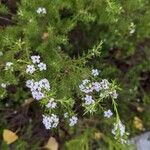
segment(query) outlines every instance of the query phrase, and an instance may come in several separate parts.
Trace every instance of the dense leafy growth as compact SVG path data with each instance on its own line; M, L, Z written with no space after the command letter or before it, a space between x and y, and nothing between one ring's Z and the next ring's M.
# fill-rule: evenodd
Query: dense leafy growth
M44 145L48 138L53 135L58 141L61 149L76 150L80 149L83 150L103 148L104 149L117 150L132 149L126 139L150 128L149 109L147 109L150 103L150 66L150 46L149 42L150 30L150 4L149 0L68 0L21 0L15 4L15 10L11 10L9 3L0 2L0 22L4 20L10 23L0 25L0 109L1 121L0 119L1 134L6 127L18 132L20 136L16 142L9 146L1 139L1 149L13 149L17 150L36 149Z

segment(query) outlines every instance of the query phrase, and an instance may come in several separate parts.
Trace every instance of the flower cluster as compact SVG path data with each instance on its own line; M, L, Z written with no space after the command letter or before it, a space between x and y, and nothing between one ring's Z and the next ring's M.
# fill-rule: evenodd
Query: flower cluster
M26 72L27 73L32 74L38 69L41 71L46 70L46 64L42 62L40 62L40 57L38 54L37 56L35 55L36 56L31 56L31 59L33 64L29 65L27 65Z
M43 115L43 121L42 121L46 129L56 128L59 122L59 118L54 114L50 115L52 116L47 116Z
M54 112L49 116L47 115L43 115L43 123L46 129L56 128L59 122L59 118L54 113L55 109L57 108L57 104L55 99L50 97L48 93L51 90L49 81L45 78L45 79L38 80L30 79L26 81L26 85L30 90L32 94L32 97L37 100L42 100L42 99L47 101L45 105L45 108L49 110L50 112ZM46 70L46 64L42 63L40 60L40 56L38 55L34 56L31 56L31 58L32 64L28 65L27 64L26 73L33 74L37 69L41 70L39 71ZM74 126L76 124L78 119L75 115L70 117L71 116L67 114L69 113L66 113L66 117L63 118L67 118L69 121L69 126ZM54 111L51 111L52 110Z
M32 80L28 80L26 81L26 85L29 89L30 88L32 95L34 99L39 100L43 98L44 98L44 92L45 90L48 91L50 90L50 84L48 80L46 79L42 79L39 81L34 81L34 79L30 79Z
M125 132L125 125L119 120L118 122L114 123L114 126L112 130L112 134L115 135L115 139L118 139L118 136L121 142L122 143L126 143L126 139L125 141L124 136L128 134Z
M83 103L84 108L85 106L86 112L95 112L96 108L100 103L99 102L104 100L105 99L110 97L112 100L113 105L115 113L116 113L116 117L118 122L114 124L114 129L113 127L112 133L118 138L117 134L118 130L119 130L121 137L123 137L125 133L125 127L121 122L119 118L118 111L117 111L115 99L119 98L118 97L118 94L116 90L117 87L116 86L114 82L110 83L107 79L102 79L99 81L95 81L95 78L93 78L99 75L99 71L96 69L94 69L91 71L92 77L93 75L92 79L84 79L80 85L79 86L81 93L82 91L83 99L82 97ZM110 118L113 116L113 112L109 109L105 111L104 112L104 117L106 118ZM123 141L123 138L121 138L121 141Z
M98 82L99 81L88 80L90 79L84 79L79 87L84 96L83 98L84 102L83 106L88 107L95 105L95 104L98 100L96 95L99 95L100 100L101 99L106 98L110 96L114 99L115 99L119 96L118 95L116 91L112 86L107 79L102 79ZM45 79L38 80L30 79L26 81L26 85L30 90L34 99L39 100L44 99L44 97L47 101L47 104L45 104L45 107L48 109L55 111L55 108L57 108L57 104L54 98L50 98L47 94L48 91L50 91L50 85L49 81L45 78ZM32 64L28 65L27 66L26 73L34 74L33 73L37 70L37 67L40 71L45 70L46 70L46 64L40 61L40 56L38 55L34 56L31 56ZM56 128L59 122L59 119L57 115L53 113L50 115L43 115L43 121L42 121L46 129ZM69 120L69 126L73 127L76 123L77 124L78 119L75 114L71 116L67 113L65 113L64 116L64 118ZM106 111L104 111L104 117L109 118L113 115L112 111L110 109ZM99 75L99 70L95 69L93 69L91 73L94 77L95 77ZM115 135L116 129L119 126L115 125L113 131L112 131ZM89 112L92 112L92 108L91 109L90 107Z
M110 96L114 99L117 99L118 95L115 89L111 87L111 83L106 79L101 79L101 81L97 82L99 81L93 81L88 79L84 79L80 85L79 84L80 91L84 93L86 95L83 97L84 103L85 106L92 105L95 103L95 95L96 93L99 94L100 98L106 98ZM94 77L99 75L99 71L97 69L93 69L92 72L92 74ZM91 109L90 111L92 111Z
M9 70L13 71L13 63L11 62L7 62L5 66L5 70Z
M109 86L110 84L107 79L102 79L101 82L91 82L90 80L86 79L82 81L82 83L79 87L81 91L87 94L88 93L92 93L94 91L99 92L101 90L105 90L109 89Z
M39 14L46 14L47 13L45 8L44 7L40 7L35 11Z
M39 100L43 99L45 97L44 92L45 91L49 91L50 89L50 85L49 81L45 78L46 79L42 79L39 81L35 81L34 79L28 80L26 81L26 85L29 89L30 87L30 90L34 99ZM26 72L27 73L33 74L35 72L36 68L37 67L38 67L40 71L45 70L46 70L46 64L45 64L42 62L40 62L40 56L38 55L36 56L31 56L31 59L33 64L29 65L27 65ZM36 67L34 66L37 65Z

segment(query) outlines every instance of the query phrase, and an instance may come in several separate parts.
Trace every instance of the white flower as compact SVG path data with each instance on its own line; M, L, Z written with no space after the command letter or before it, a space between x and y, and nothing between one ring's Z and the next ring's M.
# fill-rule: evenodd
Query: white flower
M50 89L50 85L49 81L45 78L46 79L41 79L39 82L40 87L45 89L49 91Z
M92 75L94 76L98 76L99 74L99 70L97 69L92 69Z
M106 90L107 89L109 89L109 86L110 84L107 79L103 79L100 83L102 87L102 88Z
M77 124L77 122L78 118L76 116L72 116L69 120L70 121L69 126L75 126L73 125Z
M40 70L41 71L46 70L46 64L41 62L42 63L38 64L38 66Z
M27 80L26 82L26 86L29 88L33 88L34 82L33 78L32 80Z
M32 91L32 95L34 99L38 100L42 100L40 99L44 98L44 93L43 93L39 91Z
M90 82L90 80L86 79L85 78L82 82L84 85Z
M95 102L92 97L93 96L87 95L86 96L84 99L85 99L85 104L88 105L95 103Z
M8 67L10 67L14 64L11 62L7 62L6 65Z
M85 93L89 93L93 91L93 88L91 82L90 84L90 80L86 79L81 82L83 83L79 85L80 90Z
M34 73L36 69L35 69L34 65L27 65L26 73L34 74L32 73Z
M46 14L47 13L45 8L41 7L40 6L37 10L37 13L40 14Z
M59 122L59 119L56 115L52 114L51 116L47 116L43 115L43 121L42 121L46 129L56 128Z
M48 108L56 108L57 104L56 101L55 103L53 98L51 98L46 106Z
M31 56L31 59L34 64L36 63L40 63L40 56L39 55L35 56L37 55L33 56Z
M5 66L5 70L10 70L8 69L13 70L13 66L12 68L13 63L11 62L7 62Z
M125 133L125 127L120 120L119 122L118 122L114 124L114 128L112 130L112 134L116 135L119 131L119 135L122 137Z
M129 27L130 33L131 36L135 31L136 26L135 25L132 21Z
M7 86L7 84L5 83L1 83L1 87L4 88L8 87Z
M3 52L1 50L0 52L0 56L3 56Z
M32 85L31 91L37 91L35 90L40 91L41 91L41 87L39 83L40 82L34 82L33 87Z
M114 91L110 92L110 95L115 99L119 98L118 97L118 94L115 89Z
M39 15L42 11L42 8L40 6L37 10L37 12Z
M100 83L98 82L93 82L92 85L93 85L93 89L98 92L102 89L102 87Z
M106 111L104 111L104 117L109 118L113 115L112 111L110 109Z

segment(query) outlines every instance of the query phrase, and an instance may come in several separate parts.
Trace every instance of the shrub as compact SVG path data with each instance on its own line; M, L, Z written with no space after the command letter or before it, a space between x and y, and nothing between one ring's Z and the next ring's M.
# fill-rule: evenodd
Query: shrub
M92 0L94 1L86 0L77 1L69 0L35 1L21 0L17 5L17 12L11 19L13 25L1 28L0 47L0 61L1 65L0 80L1 86L0 90L1 106L4 107L3 103L11 100L15 108L23 104L28 99L36 101L42 110L40 122L44 124L46 129L51 129L53 135L60 134L58 129L63 130L64 126L72 135L73 139L66 142L66 148L71 149L72 144L80 143L82 149L88 149L94 143L86 144L94 141L93 134L100 131L103 133L102 140L102 145L109 144L110 148L114 149L119 148L124 150L127 146L121 144L126 142L128 134L125 131L125 123L131 135L137 133L129 119L133 120L134 116L137 115L129 106L136 102L136 99L144 99L149 93L143 88L139 79L142 73L149 72L149 54L147 41L150 33L149 24L149 19L150 13L148 0L132 1L128 0L124 1L112 0ZM9 9L3 4L0 9L3 14L9 14ZM132 111L131 116L123 115L127 112ZM92 129L90 123L93 118L94 121ZM89 129L83 129L86 125ZM144 103L149 104L149 100ZM133 107L139 108L135 104ZM61 139L64 135L59 135ZM87 130L91 130L90 134ZM149 122L146 126L149 127Z

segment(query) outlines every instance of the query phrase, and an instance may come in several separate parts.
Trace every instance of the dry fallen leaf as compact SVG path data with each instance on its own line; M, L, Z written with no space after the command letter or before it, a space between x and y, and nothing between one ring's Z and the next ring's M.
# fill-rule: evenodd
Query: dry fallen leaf
M58 150L58 143L54 137L50 137L47 143L44 147L45 148L48 150Z
M4 129L3 134L3 139L8 145L14 142L18 139L18 136L16 135L17 134L11 131L12 130Z
M26 106L31 104L34 100L33 98L28 98L30 99L26 99L25 102L22 106Z
M144 110L142 107L138 106L137 109L138 112L143 112Z
M133 123L134 121L134 126L135 128L140 130L144 130L143 123L141 119L135 116L134 119Z

